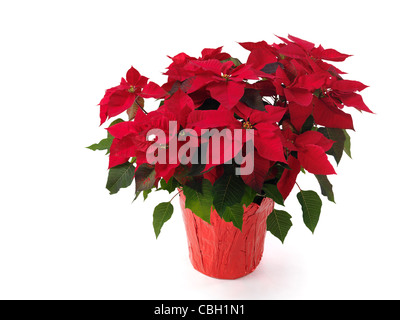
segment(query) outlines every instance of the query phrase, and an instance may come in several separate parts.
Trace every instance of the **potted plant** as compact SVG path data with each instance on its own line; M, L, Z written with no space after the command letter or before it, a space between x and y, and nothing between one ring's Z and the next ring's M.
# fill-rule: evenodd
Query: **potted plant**
M281 44L269 44L264 41L239 43L250 52L245 63L222 51L222 47L203 50L199 59L183 53L174 56L165 73L167 81L160 87L131 67L118 86L108 89L100 103L101 124L125 112L126 120L119 118L109 123L107 137L89 148L93 150L106 150L109 155L109 172L106 188L113 194L135 182L135 199L142 193L145 200L151 191L164 190L179 196L189 243L190 260L196 269L212 277L232 279L246 275L256 268L262 256L266 229L283 242L292 225L290 213L274 208L274 204L282 205L291 192L301 171L315 175L320 185L322 195L334 202L333 188L327 176L336 173L328 155L339 164L344 151L350 157L350 137L346 130L353 130L352 116L344 111L346 106L370 113L359 92L367 88L361 82L343 79L345 73L329 62L342 62L350 56L289 35L288 39L279 37ZM322 202L316 191L303 190L298 186L297 198L302 210L304 223L313 233L319 219ZM166 221L170 219L174 209L170 201L157 204L154 209L153 224L156 238ZM159 106L151 112L145 105L145 99L159 99Z

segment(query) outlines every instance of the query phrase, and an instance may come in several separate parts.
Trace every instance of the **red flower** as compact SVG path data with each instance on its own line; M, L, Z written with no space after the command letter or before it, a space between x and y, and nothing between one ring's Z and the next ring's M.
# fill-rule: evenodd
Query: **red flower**
M286 199L291 192L296 182L297 177L300 172L301 168L300 162L294 157L290 155L287 162L290 168L290 170L284 170L284 171L280 179L277 184L278 189L280 192L283 198Z
M169 122L177 120L176 115L170 112L165 111L161 112L157 110L145 115L142 110L138 110L137 116L134 121L121 122L110 127L107 130L114 138L110 151L110 157L109 168L126 162L132 157L136 157L137 167L147 162L147 154L150 150L154 151L157 149L167 150L171 140L176 138L178 133L178 128L174 126L172 132ZM169 152L166 152L166 163L149 163L155 166L156 178L163 178L167 181L173 175L175 168L179 166L179 161L169 161ZM166 139L162 140L156 139L151 141L146 137L151 129L159 130L163 132Z
M220 61L228 59L231 57L228 53L222 52L222 46L219 47L214 49L208 48L203 49L201 53L202 57L198 60L203 60L216 59Z
M189 65L190 61L200 61L214 59L221 61L231 58L229 54L222 52L222 46L214 49L207 48L203 49L201 53L201 57L198 59L189 56L185 53L180 53L173 57L168 57L174 61L169 65L167 72L165 74L169 76L169 81L174 80L183 81L195 75L195 71L199 69L190 64Z
M163 89L153 82L147 83L149 79L141 75L135 68L131 67L126 74L126 79L122 78L120 85L107 90L105 95L100 103L100 114L101 124L103 124L108 118L116 116L130 108L133 104L138 96L145 98L162 98L167 94Z
M285 56L297 59L302 59L308 57L310 57L314 59L336 61L343 61L352 55L343 54L333 49L325 49L321 46L315 49L315 44L301 39L290 35L287 37L294 42L292 42L282 37L277 37L285 43L284 45L280 46L279 53Z
M179 81L182 82L190 77L194 75L193 70L188 69L187 66L188 63L193 60L196 60L196 58L188 56L186 53L180 53L173 57L168 57L174 61L169 65L169 66L164 74L169 76L168 82L172 83L172 85L175 81Z
M313 94L309 88L305 87L298 81L299 75L296 76L291 79L289 77L283 69L279 66L276 72L276 77L274 83L278 94L285 96L287 101L291 101L303 106L307 106L312 102Z
M305 169L311 173L318 175L324 175L337 174L328 159L326 153L333 145L334 141L326 138L322 133L315 131L307 131L297 137L294 143L298 151L298 159L300 163Z
M251 67L243 64L235 68L233 61L228 61L223 63L215 59L209 59L211 60L199 61L191 61L191 64L200 68L196 71L196 75L191 80L191 85L188 93L194 92L204 87L210 92L211 97L219 102L221 106L227 109L233 108L239 101L243 95L246 84L243 80L246 79L258 79L258 76L254 74Z
M286 138L285 146L292 151L297 151L297 158L291 154L289 154L287 163L291 170L284 170L284 171L277 185L277 187L284 199L286 199L295 185L297 177L302 167L311 173L318 175L324 175L335 174L335 171L328 159L326 153L333 145L334 141L328 139L320 133L315 131L307 131L300 135L295 135L290 129L284 125L285 128L283 134Z
M311 173L318 175L328 175L336 173L327 157L326 152L332 148L334 141L326 138L322 133L315 131L307 131L299 135L297 135L284 125L285 128L283 134L287 140L284 143L286 148L297 153L297 158L302 167Z
M284 155L280 129L277 124L286 112L285 108L269 106L266 106L266 111L261 111L248 108L241 104L242 108L234 110L245 120L242 124L243 128L254 129L254 146L260 156L267 160L274 161L278 161L286 163L286 160Z
M340 109L337 106L331 99L327 98L319 98L313 97L313 115L314 119L317 124L331 128L354 129L353 122L351 115L344 112Z
M266 41L239 43L244 48L250 51L246 63L242 64L239 60L222 51L222 47L203 49L198 59L181 52L174 56L165 73L169 78L161 87L149 80L132 67L118 86L108 89L100 103L101 123L127 110L128 122L118 119L108 129L109 136L98 143L91 145L90 150L108 150L110 172L107 187L112 194L136 181L136 196L143 191L144 198L154 188L166 190L170 193L176 189L185 194L188 206L200 217L208 222L210 209L214 206L225 222L231 221L239 229L242 225L242 206L269 196L278 204L283 204L280 193L285 200L291 192L301 170L315 175L320 185L322 195L334 202L333 187L326 176L337 173L326 155L332 155L338 164L344 151L350 156L350 138L345 129L353 129L353 120L350 114L343 111L344 107L351 107L363 112L372 112L365 104L360 94L367 86L360 82L342 78L345 73L330 63L343 61L350 56L331 49L326 49L311 42L289 35L287 39L279 37L283 43L269 45ZM304 190L296 196L301 205L307 227L314 232L321 206L321 200L316 192ZM280 226L271 227L270 231L282 241L291 225L290 214L277 210L274 218ZM157 237L163 223L169 219L172 213L171 203L165 202L154 208L154 225ZM155 111L148 112L143 109L145 98L163 99ZM201 204L193 206L200 198Z
M246 184L258 192L261 192L263 186L266 179L268 173L274 162L266 159L260 156L259 152L255 151L252 158L254 165L254 169L252 173L248 175L242 175L241 177L245 184ZM245 165L247 164L243 164L242 167Z
M335 170L329 161L326 153L331 150L334 142L315 130L314 124L329 128L353 129L353 118L342 110L345 106L368 112L372 112L365 104L360 94L367 86L357 81L342 79L343 72L328 62L344 61L350 56L331 49L327 49L305 40L289 35L288 39L279 37L284 43L270 45L264 41L239 43L250 52L245 65L222 51L222 47L202 50L200 57L195 58L183 53L174 56L166 72L168 79L161 87L149 80L132 67L118 86L108 89L100 104L101 123L129 109L138 98L164 98L158 110L148 113L139 108L134 120L116 124L107 129L114 138L110 150L110 167L125 163L135 156L137 165L147 164L155 168L157 179L164 178L167 182L173 175L182 184L189 180L193 172L213 182L224 172L225 165L253 144L254 171L241 177L243 182L260 193L265 182L275 183L284 198L289 195L302 168L316 175L326 175L335 174ZM151 162L147 157L149 150L156 150L161 154L165 150L171 150L176 144L178 155L171 159L171 153L166 151L166 163ZM209 163L193 167L192 162L186 163L188 157L205 159L203 151ZM163 133L165 138L149 139L147 133L155 129ZM219 133L219 147L212 147L213 135ZM178 125L171 130L170 121L175 121ZM189 139L192 133L197 135L200 139ZM286 163L291 170L283 169L282 163ZM239 130L241 139L236 136L234 130ZM244 169L246 162L236 164ZM231 143L225 144L225 139L230 137ZM246 135L253 128L251 138ZM183 153L178 151L184 144ZM182 181L177 177L186 176ZM203 129L210 129L206 134ZM189 130L177 133L182 129Z
M195 131L198 137L200 137L199 146L203 144L202 150L206 150L206 154L202 155L203 159L207 159L207 163L203 171L208 171L211 167L219 165L231 160L235 157L234 150L240 150L245 142L244 140L238 141L235 140L234 129L241 129L242 127L239 121L234 117L233 112L225 109L220 109L218 110L195 110L190 113L187 119L187 128ZM218 134L220 144L218 149L213 148L211 141L215 139L214 134ZM204 129L217 129L214 133L212 130L204 132ZM213 151L218 153L213 155Z
M185 93L182 90L178 89L171 97L164 101L164 103L158 110L163 113L164 111L172 113L176 115L178 122L182 128L186 128L186 124L188 116L194 109L195 107L192 99Z

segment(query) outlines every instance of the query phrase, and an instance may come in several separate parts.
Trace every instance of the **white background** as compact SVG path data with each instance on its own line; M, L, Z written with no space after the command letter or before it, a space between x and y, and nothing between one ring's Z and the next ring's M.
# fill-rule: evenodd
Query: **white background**
M0 3L0 105L1 109L0 258L0 299L399 299L400 274L399 145L399 49L398 32L400 25L395 1L200 1L1 1ZM190 265L178 198L174 199L175 213L156 241L152 227L152 211L157 202L169 200L169 194L152 194L144 205L141 199L132 204L133 186L111 196L105 188L107 173L107 158L103 152L94 152L85 148L105 137L104 127L99 127L98 104L106 89L117 84L131 65L155 82L162 83L167 79L161 74L170 61L167 57L183 51L197 57L202 49L224 45L226 51L245 62L248 53L235 42L265 40L270 43L279 41L273 34L284 36L290 34L354 56L337 66L348 72L347 79L358 80L370 86L362 96L375 115L353 112L356 132L351 132L353 160L344 155L336 176L331 177L337 204L324 200L320 222L313 234L304 226L294 190L284 209L293 215L294 225L284 244L268 233L263 260L257 270L247 277L233 281L215 280L196 272ZM299 183L302 188L320 190L314 177L302 175Z

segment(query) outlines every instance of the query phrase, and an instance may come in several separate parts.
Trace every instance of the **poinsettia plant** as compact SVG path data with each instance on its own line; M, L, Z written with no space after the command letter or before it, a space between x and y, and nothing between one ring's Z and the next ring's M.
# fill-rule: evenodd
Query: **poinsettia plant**
M186 206L205 221L210 222L210 212L213 207L223 219L241 229L244 208L253 202L260 203L263 198L269 197L282 206L294 187L300 171L313 174L319 183L322 195L334 202L333 188L328 178L335 170L328 156L339 165L343 152L350 156L350 137L347 131L354 129L351 115L345 112L344 106L371 113L358 92L368 87L360 82L343 78L345 73L329 62L342 62L350 56L289 35L288 39L279 37L282 43L270 44L264 41L239 43L250 53L245 63L218 48L203 50L199 59L182 53L170 58L172 62L166 70L167 81L161 85L151 82L131 66L118 86L108 89L99 104L101 125L110 119L125 113L125 120L119 117L107 126L107 137L89 148L93 150L106 150L109 157L109 172L106 188L113 194L135 182L135 199L142 193L145 200L151 191L183 192L186 198ZM322 203L317 191L303 190L299 187L297 198L300 204L305 224L313 233L319 219ZM268 230L283 242L291 226L291 215L283 210L274 209L267 219ZM163 225L173 214L173 207L171 201L159 203L154 209L153 224L157 237ZM151 111L144 105L147 98L158 105Z

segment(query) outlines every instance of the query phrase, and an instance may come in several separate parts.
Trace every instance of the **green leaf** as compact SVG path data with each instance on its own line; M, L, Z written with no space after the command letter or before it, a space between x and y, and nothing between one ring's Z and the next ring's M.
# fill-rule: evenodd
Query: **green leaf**
M317 193L313 191L305 191L301 190L297 195L298 200L302 206L303 216L303 220L306 225L313 233L319 220L322 204L321 200Z
M244 94L240 100L241 102L245 104L249 107L253 109L261 111L265 111L265 107L263 102L262 97L258 90L248 88L247 90L246 88Z
M192 188L187 185L183 186L183 192L186 198L185 207L190 209L193 213L205 221L210 223L210 219L211 209L213 202L212 189L212 185L210 181L206 179L203 179L201 187L201 192Z
M268 74L272 74L276 72L278 67L284 68L284 66L279 62L275 62L273 63L269 63L264 66L261 70L263 72Z
M284 200L282 196L277 187L277 185L273 184L264 184L263 188L262 189L265 193L266 197L271 198L276 203L282 205L284 205Z
M314 118L311 114L306 120L303 125L301 129L301 133L305 133L304 132L312 130L314 126Z
M217 110L219 108L220 104L217 100L211 98L207 98L200 107L197 108L197 110Z
M132 203L137 200L137 199L142 192L143 191L138 191L140 192L135 192L135 196L133 200L132 199Z
M154 166L153 166L146 164L141 164L136 170L135 183L136 181L136 191L134 192L138 193L142 191L150 189L154 186L155 180L155 176L156 174Z
M191 169L187 167L189 166L185 166L181 164L180 166L179 166L175 169L174 178L178 181L180 185L185 185L188 181L192 181L193 179L193 177L187 175L190 170Z
M94 151L99 150L107 150L107 153L105 154L109 154L111 145L113 141L113 137L108 131L107 133L107 138L101 140L99 143L93 144L87 148ZM113 121L109 126L110 127L116 124L125 121L121 119L117 119Z
M178 181L173 177L171 177L168 182L168 183L163 179L161 179L160 184L161 189L164 190L168 191L170 193L174 192L179 185Z
M190 176L197 176L201 175L206 166L206 164L202 164L198 163L200 164L192 164L191 168L188 174Z
M213 196L213 204L216 210L222 218L226 209L226 208L234 205L241 202L241 200L245 192L245 185L241 178L235 175L227 172L223 172L225 173L215 182L212 190Z
M157 239L159 235L162 227L166 221L168 221L171 217L173 213L174 209L171 203L169 202L164 202L157 205L154 210L153 217L153 226L156 236Z
M292 226L291 218L292 218L290 214L285 211L277 210L274 209L268 217L267 220L267 230L269 231L283 243L288 233L288 232Z
M343 129L343 132L346 138L344 144L344 150L347 155L351 158L352 158L351 153L351 139L349 135L346 130Z
M234 205L226 208L224 213L223 215L223 219L227 222L232 222L234 226L241 230L242 230L244 209L242 204L238 203Z
M198 177L194 177L193 179L187 181L185 185L189 187L194 190L195 190L200 193L203 193L202 186L203 182L203 178Z
M110 168L107 182L106 187L110 192L110 194L114 194L118 192L121 188L125 188L131 185L135 174L135 167L130 163L129 162Z
M284 169L291 170L290 166L286 163L280 162L276 162L274 166L276 165L279 169L280 168Z
M148 189L143 191L143 197L145 201L150 193L151 193L152 189Z
M317 179L321 188L321 191L322 195L326 196L330 201L335 202L334 198L333 187L326 175L315 175L315 176Z
M227 59L220 61L223 62L232 61L236 67L242 64L239 59L231 57Z
M250 187L246 185L245 186L244 193L242 198L240 202L242 204L246 206L246 207L250 205L253 201L254 203L254 200L255 196L256 198L257 192Z
M331 140L335 141L331 149L326 152L328 154L334 156L336 162L338 165L340 161L343 153L344 148L344 144L346 139L343 129L335 128L326 128L322 127L317 130L321 133L326 137Z
M113 139L112 137L107 137L109 138L102 139L99 143L95 144L93 144L87 148L94 151L99 150L107 150L107 154L109 153L110 149Z

